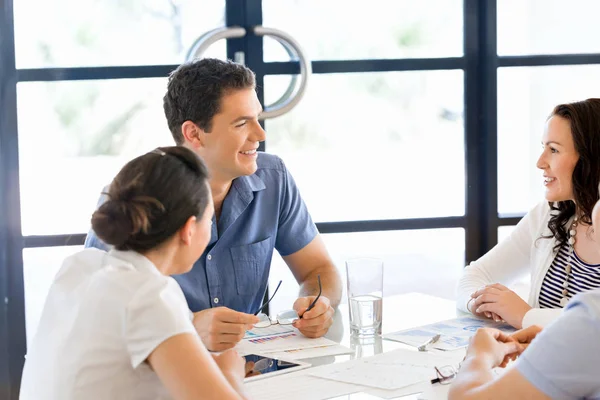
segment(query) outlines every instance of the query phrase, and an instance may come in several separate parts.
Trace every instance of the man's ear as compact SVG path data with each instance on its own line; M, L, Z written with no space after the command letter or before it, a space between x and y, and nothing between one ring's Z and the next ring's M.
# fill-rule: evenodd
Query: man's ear
M187 144L193 148L201 148L205 146L205 137L206 133L198 125L191 121L187 120L182 124L181 129L182 134L184 139Z
M180 228L179 233L180 240L187 246L191 245L193 237L197 228L197 218L194 216L190 216L184 225Z

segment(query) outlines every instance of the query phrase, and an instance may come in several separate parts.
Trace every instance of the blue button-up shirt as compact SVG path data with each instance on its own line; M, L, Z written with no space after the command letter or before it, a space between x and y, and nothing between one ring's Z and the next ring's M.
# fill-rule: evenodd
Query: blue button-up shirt
M303 248L315 238L317 231L292 177L279 157L265 153L258 153L258 169L253 175L240 177L234 180L228 194L224 200L218 224L213 220L211 239L205 251L190 272L175 276L185 295L191 310L195 312L212 307L223 306L242 312L253 313L260 307L267 285L273 251L275 248L284 257ZM84 246L107 249L106 245L97 238L94 232L90 230ZM99 205L106 199L101 196Z

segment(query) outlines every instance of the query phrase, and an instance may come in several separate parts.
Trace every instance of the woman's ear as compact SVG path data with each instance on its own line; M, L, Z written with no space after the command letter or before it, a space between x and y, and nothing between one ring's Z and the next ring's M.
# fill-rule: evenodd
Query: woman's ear
M197 218L194 216L190 216L184 225L180 228L179 233L180 240L187 246L191 245L197 228Z

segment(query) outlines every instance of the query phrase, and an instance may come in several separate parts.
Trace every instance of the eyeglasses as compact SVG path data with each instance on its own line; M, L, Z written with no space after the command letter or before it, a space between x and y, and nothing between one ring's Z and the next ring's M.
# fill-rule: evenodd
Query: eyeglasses
M254 314L259 318L259 322L253 325L256 328L265 328L275 324L284 325L291 325L296 320L301 318L295 310L285 310L278 313L274 320L273 320L267 315L261 312L271 301L274 297L281 285L282 281L280 280L273 294ZM320 277L320 275L317 275L317 279L319 288L319 292L315 299L309 306L304 313L308 312L313 308L320 297L322 292L322 287Z
M442 385L446 385L451 383L457 375L458 373L457 369L450 365L439 367L434 367L438 378L431 380L432 384L438 383Z

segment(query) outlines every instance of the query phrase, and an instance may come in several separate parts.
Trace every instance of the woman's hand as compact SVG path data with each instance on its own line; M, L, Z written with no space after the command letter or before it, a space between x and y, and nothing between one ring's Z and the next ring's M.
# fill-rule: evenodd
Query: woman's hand
M478 313L471 307L475 299L471 297L467 303L467 310L473 314L474 315L481 318L486 318L494 320L495 322L499 322L503 320L496 314L491 312L488 312Z
M219 368L233 388L240 393L242 392L242 386L245 375L246 376L248 369L252 370L254 364L248 365L251 363L246 363L245 358L239 356L235 350L231 349L216 355L212 355Z
M522 322L525 315L531 308L524 300L511 290L500 284L496 284L488 285L474 292L471 296L474 300L469 302L469 309L476 314L482 314L489 313L494 314L500 319L505 321L512 326L518 329L522 329Z

